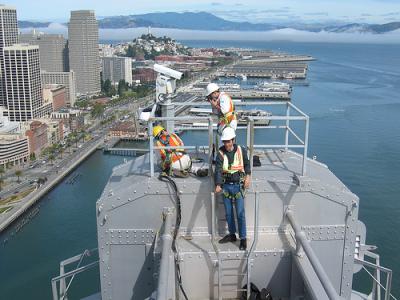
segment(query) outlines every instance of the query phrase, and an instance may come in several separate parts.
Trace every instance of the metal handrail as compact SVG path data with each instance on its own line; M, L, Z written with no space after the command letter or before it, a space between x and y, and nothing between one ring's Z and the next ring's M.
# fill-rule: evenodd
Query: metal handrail
M367 251L364 254L376 260L375 264L361 259L355 258L355 263L360 264L367 273L373 279L374 283L372 291L372 299L380 300L381 296L380 289L382 288L385 293L384 299L387 300L393 299L398 300L391 294L392 274L392 270L379 265L379 256L371 252ZM380 279L380 272L386 273L386 282L385 287L381 284ZM376 274L376 278L365 268L369 267L375 270ZM376 284L380 286L377 290ZM375 294L376 290L378 292Z
M83 253L67 259L60 263L60 275L51 279L52 291L53 296L53 300L61 300L66 299L67 293L69 289L76 274L83 272L96 266L99 264L99 259L86 265L81 267L80 265L85 257L91 256L91 253L96 251L99 249L95 248L90 250L85 250ZM78 265L75 269L65 273L65 266L78 261ZM69 282L66 287L66 279L71 278ZM58 281L59 283L59 291L58 293L57 286Z
M169 299L169 285L168 285L170 273L171 261L172 250L171 250L173 239L171 234L172 220L172 209L167 209L164 213L164 231L161 237L162 241L162 251L161 255L159 276L158 281L157 294L157 298L162 300Z
M252 254L255 250L257 246L258 242L258 237L259 231L258 233L259 221L259 205L258 192L255 192L255 196L254 205L255 205L254 212L254 236L253 241L247 256L247 298L248 300L251 294L251 273L250 269L251 265L251 256Z
M307 167L308 140L309 136L309 117L296 106L289 102L284 101L268 102L256 102L247 102L235 103L235 106L251 106L258 105L267 106L286 105L286 115L282 116L254 116L248 118L247 129L247 145L250 152L250 161L252 161L252 156L254 153L254 149L283 149L288 150L289 148L296 149L303 149L303 155L301 175L306 175ZM184 117L151 117L148 122L149 137L150 169L150 176L154 177L155 150L166 149L186 149L190 150L199 148L199 146L174 146L159 147L154 145L154 138L152 135L153 123L157 121L182 121L207 120L208 124L204 127L184 126L178 127L179 130L205 130L207 127L209 137L208 146L201 146L204 150L208 149L209 155L211 159L212 139L213 132L216 126L212 122L212 118L208 116L204 117L182 116ZM254 144L254 122L258 120L281 121L285 121L285 125L265 126L259 126L258 128L285 129L285 144L260 145ZM304 140L290 127L290 121L304 121L305 125ZM185 102L183 103L170 103L176 106L209 106L209 102ZM299 144L289 144L289 136L293 136ZM299 114L294 116L289 115L291 111Z
M295 219L291 210L287 209L285 215L293 229L295 233L296 245L296 254L300 256L301 249L303 249L305 254L309 260L318 278L330 300L340 300L342 299L338 294L329 278L319 260L307 239L306 234L302 231L300 227L297 223Z

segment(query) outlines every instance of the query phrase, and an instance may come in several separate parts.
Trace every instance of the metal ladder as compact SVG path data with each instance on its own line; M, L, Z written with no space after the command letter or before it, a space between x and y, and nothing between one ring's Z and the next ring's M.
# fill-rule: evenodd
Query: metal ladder
M245 256L238 256L231 258L221 259L219 248L215 242L216 231L215 226L215 193L211 191L211 202L212 208L211 212L212 222L212 237L211 239L213 247L215 251L217 260L216 263L218 278L218 299L222 300L224 292L246 292L246 298L249 299L251 291L251 266L252 257L253 253L256 248L258 240L258 225L259 217L258 210L259 212L258 192L255 193L254 220L254 238L249 251L248 249L244 255ZM247 276L247 289L240 288L232 290L223 290L223 280L222 282L223 277L236 277L238 278ZM245 261L246 263L243 273L235 273L225 274L223 266L226 261ZM237 267L240 268L240 265Z

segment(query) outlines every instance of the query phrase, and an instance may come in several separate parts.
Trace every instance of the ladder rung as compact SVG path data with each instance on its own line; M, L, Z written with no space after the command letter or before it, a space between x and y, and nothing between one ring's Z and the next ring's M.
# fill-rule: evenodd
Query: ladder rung
M231 290L223 290L223 292L245 292L246 291L247 293L247 289L233 289Z
M247 260L247 257L236 257L238 258L233 258L221 259L221 261L230 261L243 260Z
M236 276L238 276L236 277L241 276L245 276L248 274L246 273L240 273L236 274L221 274L224 276L233 276L231 277Z

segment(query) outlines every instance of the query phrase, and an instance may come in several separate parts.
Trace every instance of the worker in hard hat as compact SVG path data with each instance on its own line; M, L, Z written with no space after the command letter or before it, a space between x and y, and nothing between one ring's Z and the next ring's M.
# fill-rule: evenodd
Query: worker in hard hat
M215 83L211 83L207 85L206 90L207 101L209 101L212 106L213 110L217 112L219 120L218 127L218 133L221 134L224 128L228 126L236 130L237 126L237 118L233 102L230 96L226 92L221 92L219 86Z
M183 176L187 176L190 170L191 166L191 160L189 155L185 153L184 149L175 148L177 149L160 149L161 162L161 166L164 173L168 175L173 175L181 177ZM156 140L157 147L175 147L184 146L182 140L174 133L168 133L163 126L158 125L153 128L153 136Z
M229 230L229 234L223 237L218 243L236 242L237 239L236 234L236 228L233 210L235 206L236 211L240 243L239 250L246 250L247 246L246 235L246 226L244 200L244 189L250 188L250 176L251 172L250 163L248 158L246 149L240 146L235 144L235 140L236 134L234 128L227 127L223 130L221 139L224 145L219 148L219 153L216 160L215 175L215 193L223 192L223 196L226 218Z

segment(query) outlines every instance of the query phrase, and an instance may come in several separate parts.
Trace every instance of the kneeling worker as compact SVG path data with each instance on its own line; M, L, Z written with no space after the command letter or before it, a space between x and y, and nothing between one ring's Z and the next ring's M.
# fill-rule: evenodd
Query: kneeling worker
M191 166L191 160L189 155L185 153L184 149L160 149L161 162L161 166L164 173L168 175L174 174L176 176L186 176L190 170ZM158 125L153 128L153 135L156 140L157 147L175 147L184 146L182 140L174 133L169 134L164 127Z
M236 242L236 227L234 217L233 205L235 202L236 213L238 221L240 244L240 250L246 250L247 246L246 237L246 226L244 202L243 188L249 188L250 184L250 175L251 171L246 149L235 144L235 138L236 136L234 128L227 127L223 130L221 139L224 145L219 150L219 154L216 160L215 175L216 193L223 192L224 203L226 218L228 224L229 234L222 238L219 243Z

